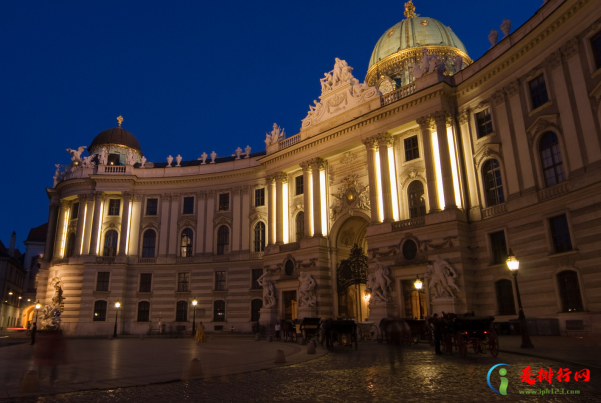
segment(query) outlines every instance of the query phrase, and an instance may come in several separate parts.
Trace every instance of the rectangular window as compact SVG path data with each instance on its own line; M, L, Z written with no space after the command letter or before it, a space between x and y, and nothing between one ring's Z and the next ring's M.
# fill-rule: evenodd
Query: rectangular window
M108 215L113 216L118 216L120 213L120 200L118 199L111 199L110 198L109 203Z
M258 284L257 280L261 277L263 273L263 269L252 269L252 283L251 288L254 289L261 289L262 287Z
M140 285L139 292L151 292L152 277L152 273L142 273L140 276Z
M505 264L507 257L507 248L505 235L505 231L499 231L490 234L492 264Z
M215 290L218 291L225 291L226 289L226 272L224 271L219 271L215 272Z
M220 300L222 301L215 301L214 304L214 314L213 321L216 322L224 322L225 320L225 301Z
M138 303L138 307L137 320L139 322L149 322L150 317L149 313L150 309L150 302L144 301Z
M94 312L93 321L106 321L107 306L107 302L105 301L96 301L94 304Z
M78 217L79 206L79 202L77 202L73 204L71 210L71 219L77 219Z
M109 291L109 286L110 272L98 272L97 276L97 280L96 291Z
M229 193L221 193L223 194L219 194L219 211L229 211L230 207L229 198Z
M404 138L405 157L405 161L410 161L419 158L419 153L418 140L417 136L413 136L405 139Z
M178 301L176 307L176 322L187 322L188 304L186 301Z
M255 192L255 206L264 206L265 204L265 188L260 188L262 189L256 189Z
M532 99L532 109L534 110L548 102L548 96L544 76L545 75L541 75L529 82L531 101Z
M492 120L489 107L481 112L476 113L475 117L476 119L477 134L477 138L481 138L493 132Z
M298 175L295 179L296 191L295 195L300 195L304 193L304 190L303 175L299 176Z
M596 68L599 69L601 68L601 32L595 35L590 39L595 63Z
M177 287L178 292L186 292L190 291L189 286L189 278L190 274L188 273L178 273L178 289Z
M183 214L194 214L194 197L184 197Z
M158 212L158 199L147 199L146 210L146 215L149 216L156 216Z
M570 251L572 250L572 246L568 223L567 218L565 214L548 219L549 221L554 251L554 253L560 253Z
M120 165L120 155L118 154L109 154L108 157L107 161L107 165L113 165L117 166Z

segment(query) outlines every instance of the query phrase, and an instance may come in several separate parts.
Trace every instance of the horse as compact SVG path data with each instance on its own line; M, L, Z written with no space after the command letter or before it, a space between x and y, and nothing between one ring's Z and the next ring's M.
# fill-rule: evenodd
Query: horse
M283 337L283 338L286 342L290 338L291 342L292 340L293 342L296 337L296 325L295 321L285 320L281 320L281 329Z

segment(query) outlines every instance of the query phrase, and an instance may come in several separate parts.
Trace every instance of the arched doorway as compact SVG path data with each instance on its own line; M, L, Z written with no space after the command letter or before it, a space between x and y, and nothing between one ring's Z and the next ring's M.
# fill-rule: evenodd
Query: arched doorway
M21 321L20 325L27 328L27 324L29 321L32 325L34 321L35 311L35 305L31 305L23 310L23 312L21 316Z

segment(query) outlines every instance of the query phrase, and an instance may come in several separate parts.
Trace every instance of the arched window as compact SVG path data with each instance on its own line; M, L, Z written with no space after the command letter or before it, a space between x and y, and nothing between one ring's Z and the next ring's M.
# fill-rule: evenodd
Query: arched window
M221 300L219 300L214 302L214 316L213 321L216 322L224 322L225 320L225 301Z
M156 238L156 231L152 230L153 229L149 229L144 232L143 239L142 258L155 258Z
M259 222L255 225L254 230L254 252L263 252L265 247L265 225L263 222Z
M217 238L217 255L223 255L229 252L229 227L223 225L218 229Z
M506 279L503 279L496 282L495 285L497 301L499 315L514 315L516 314L512 282Z
M426 208L424 196L424 188L422 182L418 180L416 180L409 185L407 190L408 198L409 212L410 218L413 218L423 216L426 214Z
M94 303L94 312L93 321L106 321L107 305L107 301L99 300Z
M181 238L181 257L188 257L192 256L193 234L193 233L192 229L188 228L187 228L182 231Z
M557 135L552 132L548 132L542 135L539 145L540 156L545 184L548 187L561 183L565 180L562 158Z
M186 322L187 320L188 308L188 303L185 301L178 301L176 305L176 322Z
M304 237L304 211L303 213L302 211L297 214L296 219L296 242L300 242Z
M583 311L583 307L579 284L577 272L571 270L561 271L557 276L557 279L559 288L562 305L562 312L576 312Z
M482 168L482 174L484 183L487 207L489 207L504 203L504 194L503 190L500 165L496 159L490 159L485 162Z
M75 248L75 233L70 233L67 240L67 246L65 252L65 258L69 258L69 257L73 256Z
M110 230L105 233L104 251L103 256L116 256L118 240L118 234L116 230Z
M255 322L259 320L260 316L260 309L262 308L263 304L263 303L262 299L255 299L251 301L251 321Z
M150 316L149 311L150 313L150 302L146 301L142 301L138 303L138 307L137 320L139 322L149 322Z

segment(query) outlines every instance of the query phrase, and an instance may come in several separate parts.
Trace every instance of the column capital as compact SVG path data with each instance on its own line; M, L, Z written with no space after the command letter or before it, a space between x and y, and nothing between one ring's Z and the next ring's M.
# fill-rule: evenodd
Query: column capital
M143 195L141 194L134 193L133 196L133 200L134 202L138 202L142 201L143 197Z
M181 194L172 193L171 196L171 200L173 201L177 201L179 199L180 195Z
M60 205L61 204L59 199L57 198L59 197L53 197L50 201L49 203L50 207L59 207Z
M282 171L275 173L274 172L273 177L276 182L287 183L288 181L288 175L284 172L280 172Z
M427 115L421 117L417 119L416 120L420 128L420 130L429 130L432 128L433 124L433 120L431 115Z
M309 162L312 168L320 170L325 169L326 164L325 160L324 160L320 158L314 158L309 161Z
M60 201L61 206L63 209L67 209L71 203L70 201L66 200L64 200L64 199Z
M236 187L232 188L232 194L235 195L240 195L241 189L241 187L237 186L239 187Z
M78 194L77 197L78 197L78 201L81 202L85 202L87 200L88 196L88 194Z
M369 136L371 137L363 138L362 137L362 141L366 148L371 149L377 149L378 145L377 136Z
M306 160L308 161L304 161L299 164L303 172L308 171L312 168L311 167L310 160Z
M163 201L166 200L170 200L171 196L171 194L169 193L163 193L161 196L161 197Z
M518 94L520 85L519 80L518 81L517 79L512 81L505 87L505 91L506 91L509 97L513 97L513 96Z
M244 194L249 194L249 191L250 189L248 185L246 185L241 187L241 192L244 196Z
M272 185L275 180L275 174L270 174L265 177L266 183L266 185Z
M205 199L206 197L206 192L204 191L201 191L197 192L197 195L198 199Z
M460 125L463 125L468 123L469 119L470 109L468 108L463 111L458 113L457 115L457 119Z
M495 91L492 95L492 99L494 102L495 106L498 106L504 103L505 101L505 92L503 89Z
M100 191L95 191L94 193L93 191L93 196L96 200L100 200L100 199L104 198L104 192Z
M388 147L392 146L393 142L394 142L394 138L391 134L387 133L381 133L376 136L376 137L378 144L379 147L384 147L388 148Z
M214 198L215 194L215 190L209 190L205 192L207 193L206 194L207 198Z
M451 114L446 111L436 111L433 115L433 117L435 121L437 126L443 126L447 127L451 126L452 119L451 118Z
M579 43L578 39L579 38L575 37L566 42L560 49L563 54L565 55L566 59L569 59L578 53L579 49L578 47Z
M123 198L126 199L131 199L134 195L134 193L130 191L127 191L123 192Z

